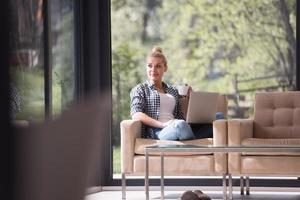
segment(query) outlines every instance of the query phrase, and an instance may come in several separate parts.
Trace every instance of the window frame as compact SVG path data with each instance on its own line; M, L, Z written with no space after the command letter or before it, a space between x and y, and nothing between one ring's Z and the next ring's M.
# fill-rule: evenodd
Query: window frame
M75 31L76 29L75 39L76 75L77 79L76 86L77 97L79 101L83 97L96 93L105 94L111 102L112 98L111 85L111 61L110 16L110 0L95 1L91 0L75 0ZM102 138L103 138L102 144L105 144L99 147L99 154L97 162L97 173L93 180L92 179L88 186L97 186L110 185L112 178L112 161L111 157L112 153L111 136L112 116L110 112L103 123L109 125L108 131L104 131Z

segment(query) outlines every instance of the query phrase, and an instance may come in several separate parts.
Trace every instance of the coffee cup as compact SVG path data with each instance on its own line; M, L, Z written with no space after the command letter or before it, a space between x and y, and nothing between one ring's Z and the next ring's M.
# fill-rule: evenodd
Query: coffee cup
M189 88L189 86L187 85L181 85L177 86L177 87L179 95L186 96L188 92Z

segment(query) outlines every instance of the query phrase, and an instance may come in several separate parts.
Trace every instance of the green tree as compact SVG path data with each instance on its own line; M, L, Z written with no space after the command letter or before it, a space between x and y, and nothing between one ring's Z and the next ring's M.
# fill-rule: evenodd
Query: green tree
M113 93L113 144L119 144L120 134L120 127L119 125L121 121L130 117L130 99L129 95L131 88L135 86L137 82L141 82L141 76L139 70L139 56L138 49L133 48L126 44L121 44L121 45L114 47L112 53L113 58L112 63L112 75L113 83L112 81Z
M295 85L293 73L295 70L295 60L293 57L295 50L295 5L296 1L272 0L254 0L248 1L244 0L240 1L231 0L199 1L179 1L165 1L162 7L159 11L159 18L165 20L161 20L160 30L164 47L170 51L171 80L175 82L179 79L183 81L190 82L195 88L203 90L218 90L224 92L232 92L232 88L228 87L235 73L245 77L255 77L267 74L271 72L279 76L283 76L288 81L291 88ZM183 74L180 78L176 77L175 74Z
M72 103L74 99L75 89L75 78L74 55L74 30L73 21L74 17L72 12L71 11L67 12L62 12L61 20L57 20L52 27L52 41L53 45L52 50L53 80L53 104L54 114L57 115L65 109Z

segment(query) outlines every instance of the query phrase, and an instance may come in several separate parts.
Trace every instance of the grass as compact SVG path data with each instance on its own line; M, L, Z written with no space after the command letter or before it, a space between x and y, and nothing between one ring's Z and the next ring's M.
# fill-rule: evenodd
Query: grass
M121 160L120 155L120 146L113 146L113 173L115 174L119 174L121 173L121 169L120 166L121 168L120 158Z

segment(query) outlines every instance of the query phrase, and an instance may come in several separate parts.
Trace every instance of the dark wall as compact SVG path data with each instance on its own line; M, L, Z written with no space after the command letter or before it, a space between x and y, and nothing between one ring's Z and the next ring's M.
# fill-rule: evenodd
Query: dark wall
M77 32L75 34L77 39L76 43L77 71L77 77L79 78L77 84L77 90L82 96L98 93L108 95L111 101L111 62L110 17L110 0L103 0L99 1L89 0L78 0L77 2L75 15L76 19ZM103 130L106 130L102 138L101 145L99 149L98 173L97 175L90 185L102 185L110 181L112 173L111 169L111 113L109 113L106 118L106 127L103 127Z
M9 76L9 70L8 53L9 49L8 36L9 29L7 18L8 20L8 1L0 1L0 63L0 137L0 157L1 161L0 174L0 191L1 199L13 199L13 186L12 179L13 160L12 162L13 154L13 136L11 133L9 125L8 103L9 97L8 99Z

